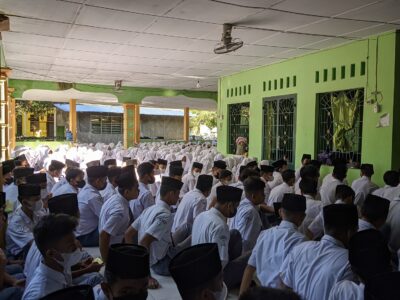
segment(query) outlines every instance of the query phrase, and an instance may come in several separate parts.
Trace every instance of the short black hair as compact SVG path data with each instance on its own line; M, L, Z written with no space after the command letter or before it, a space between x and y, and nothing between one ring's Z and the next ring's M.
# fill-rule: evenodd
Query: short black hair
M342 181L346 178L347 174L347 166L343 164L339 164L334 167L333 172L334 177L341 181Z
M383 178L385 183L386 184L390 186L395 187L399 185L399 180L400 180L398 172L394 170L389 170L391 171L386 171Z
M287 290L270 288L264 287L257 287L250 289L244 293L240 296L239 300L264 300L268 299L281 300L301 300L301 299L295 292Z
M252 177L248 177L244 182L244 189L245 193L253 193L262 190L263 192L265 188L265 184L264 181L261 180L260 177L250 176Z
M295 171L290 169L288 169L282 172L282 178L285 183L289 182L290 180L295 178Z
M354 201L355 195L355 193L353 189L347 185L341 184L336 187L335 195L336 199L340 199L342 200L347 198L351 196Z
M80 175L84 175L84 173L81 169L74 167L68 167L66 171L66 179L68 182L73 179Z
M41 218L36 226L35 226L33 231L34 239L38 249L43 256L45 256L46 251L54 245L58 241L65 237L65 236L74 232L78 224L77 219L71 216L64 214L50 214Z
M137 170L139 177L143 177L150 174L154 171L154 165L149 162L145 162L143 163L142 163L138 166Z
M300 169L300 176L302 179L307 178L316 178L320 176L319 170L313 165L309 164L304 166Z
M317 194L317 189L318 183L316 180L306 177L307 178L303 178L300 180L299 187L300 189L303 194L308 194L310 195Z

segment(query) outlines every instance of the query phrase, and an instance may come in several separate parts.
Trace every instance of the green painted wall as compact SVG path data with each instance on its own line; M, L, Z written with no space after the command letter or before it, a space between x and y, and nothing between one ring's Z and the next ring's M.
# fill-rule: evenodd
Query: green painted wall
M399 110L398 92L396 96L397 100L395 108L395 70L400 71L399 64L395 59L399 44L398 33L390 32L385 34L338 47L307 55L271 65L257 68L221 78L219 84L219 98L218 149L223 153L227 153L228 143L227 125L228 121L227 110L229 104L243 102L250 102L250 135L249 156L262 157L263 98L293 94L297 94L296 129L296 148L295 152L296 166L299 166L302 153L311 153L316 154L315 136L316 120L316 104L317 94L327 92L357 88L365 88L365 99L373 98L372 93L376 85L382 96L380 103L382 107L381 113L374 113L372 105L364 103L362 153L362 162L374 163L376 175L373 180L380 184L384 183L382 177L384 171L394 166L393 156L400 155L400 151L394 152L400 146L398 141L399 133L398 127L394 131L393 120L394 109ZM384 113L390 113L390 127L376 128L379 118ZM235 89L251 86L251 92L235 96ZM348 179L352 181L359 176L359 170L349 170ZM347 69L345 78L341 79L341 69L343 65ZM355 65L355 77L350 76L351 64ZM361 65L364 61L366 65L365 74L361 75ZM336 68L336 80L332 80L332 68ZM316 83L316 71L319 71L320 83ZM324 174L330 171L328 167L324 167L321 172ZM272 80L272 90L268 91L268 83ZM327 69L327 80L324 81L324 69ZM284 82L283 88L279 87L281 77ZM277 89L274 89L274 80L277 80ZM285 86L289 76L289 89ZM296 77L296 86L294 86L294 77ZM264 92L264 80L267 88ZM397 138L394 142L395 131Z

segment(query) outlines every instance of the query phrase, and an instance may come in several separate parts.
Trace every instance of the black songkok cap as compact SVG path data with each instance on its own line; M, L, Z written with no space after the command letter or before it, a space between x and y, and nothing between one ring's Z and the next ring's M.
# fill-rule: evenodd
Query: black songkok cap
M66 162L67 168L74 167L79 168L80 166L80 164L79 163L69 159L66 159Z
M340 229L344 229L357 228L358 224L358 213L356 205L340 204L331 204L323 208L324 226L327 227L331 227Z
M285 160L280 160L273 162L272 165L275 169L279 169L283 167L283 166L288 164L287 163Z
M213 166L213 167L221 169L226 169L227 167L227 165L225 161L221 160L216 160L218 161L214 161Z
M267 173L272 173L274 172L274 168L273 166L265 165L261 165L260 168L262 172Z
M23 184L18 186L18 196L21 197L40 196L41 194L41 188L39 185L29 184Z
M64 194L50 198L48 201L48 206L50 213L57 214L62 214L60 213L66 214L72 216L77 216L79 211L77 195L76 193L67 193L69 194Z
M9 173L14 170L15 166L15 161L13 160L2 161L3 175L4 175L8 173Z
M187 248L176 255L170 262L169 269L171 275L177 285L179 291L186 291L197 287L213 279L222 271L222 267L217 244L213 243L207 243L203 244L200 244Z
M65 164L61 162L56 160L52 160L50 166L56 170L60 170L64 168L65 166Z
M127 162L127 161L131 160L131 157L123 157L123 162Z
M89 285L77 285L79 286L74 286L59 290L50 294L46 295L46 296L41 298L40 300L68 300L72 299L77 300L93 300L95 299L93 289L93 287Z
M117 163L116 159L109 159L104 161L104 166L108 167L111 166L116 166L117 164Z
M147 277L150 275L149 254L146 248L142 246L131 244L115 244L110 246L109 251L108 257L105 269L106 271L110 272L119 278L126 279L139 279Z
M202 164L198 162L194 162L192 166L192 168L204 169L203 168L203 164Z
M26 182L29 184L38 184L47 183L47 178L46 173L38 173L31 175L26 178Z
M252 161L248 163L247 163L246 167L249 168L250 168L258 166L258 165L257 161Z
M217 187L217 191L216 189L217 195L217 199L223 199L222 202L240 202L242 197L243 191L242 189L230 186L225 186L224 185ZM228 198L229 200L229 201L227 200Z
M111 168L110 166L107 172L107 176L111 178L116 177L121 175L122 169L119 167L112 166Z
M168 164L167 160L162 159L158 159L157 162L159 165L167 165Z
M196 185L196 188L203 192L211 189L213 184L213 177L209 175L205 175L203 174L198 177Z
M181 167L177 166L170 166L169 169L169 175L172 176L182 176L184 171L185 170Z
M123 172L125 173L121 173L121 175L117 178L116 182L118 186L119 187L124 189L128 188L129 190L135 183L137 181L135 175L131 172Z
M107 167L103 166L91 166L86 169L87 176L90 178L98 178L107 177L108 169Z
M170 166L173 166L182 167L182 161L180 160L176 160L178 161L174 161L170 162Z
M176 179L169 177L166 176L162 177L161 185L161 189L163 186L167 186L169 189L170 190L179 190L182 188L183 184L182 182Z
M303 154L302 157L301 161L306 160L304 159L308 159L311 160L312 158L313 157L309 154Z
M91 161L86 164L87 168L95 166L100 166L101 164L100 165L100 160L93 160L95 161Z
M13 170L13 175L15 179L20 178L26 177L30 176L34 174L34 169L32 168L18 167Z
M306 199L304 196L295 194L286 193L284 196L282 200L282 208L289 211L298 212L305 212L306 208Z

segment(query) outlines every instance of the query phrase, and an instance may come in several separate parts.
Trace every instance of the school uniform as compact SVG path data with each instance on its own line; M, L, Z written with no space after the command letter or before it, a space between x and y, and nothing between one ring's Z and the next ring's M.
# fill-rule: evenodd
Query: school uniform
M328 235L324 235L320 242L311 241L302 243L294 247L284 261L281 268L281 278L283 283L297 293L302 299L315 300L328 299L331 290L336 283L342 280L352 280L354 276L352 272L348 259L348 251L341 242Z
M191 191L195 188L197 179L191 172L183 176L182 181L183 185L181 190L180 193L180 198L183 198L185 194Z
M133 215L135 221L141 214L145 209L155 204L154 198L151 193L147 185L141 182L139 182L139 193L138 198L131 201L129 205Z
M107 181L107 185L105 189L99 192L102 197L104 202L107 202L110 198L118 193L117 188L112 185L111 183Z
M229 241L230 235L229 228L226 222L226 218L224 216L220 211L213 207L213 208L198 215L194 222L192 230L192 246L199 244L208 243L217 243L222 265L225 266L228 264L229 260Z
M18 198L18 187L14 182L9 185L5 187L4 191L6 194L6 211L9 212L15 212L15 211L20 204Z
M15 257L18 257L25 249L30 242L34 240L33 233L34 226L38 223L41 218L48 213L46 209L43 209L37 212L33 212L33 219L31 220L23 211L21 206L16 209L16 210L10 217L6 233L6 249L8 253Z
M63 185L68 183L66 179L66 177L62 177L58 182L56 182L52 188L51 192L54 196L54 192Z
M373 229L377 230L377 228L375 228L375 226L367 221L363 220L364 219L359 219L358 222L358 229L359 233L361 231L372 229Z
M385 186L374 191L372 194L389 200L392 201L395 199L400 197L400 186L393 187L388 185L385 185Z
M393 200L390 204L388 216L386 221L386 225L389 226L390 230L389 246L395 251L397 252L400 248L400 198L396 198L398 199Z
M51 176L49 172L46 172L46 181L47 179L46 187L47 193L50 194L53 188L57 182L56 181L54 177L52 176Z
M269 184L268 184L269 182L267 181L262 177L259 178L265 183L264 193L265 197L264 202L266 204L268 204L268 200L271 192L271 188Z
M220 182L216 183L218 184L213 185L209 196L207 198L207 209L209 209L210 205L211 204L213 199L217 197L217 193L216 191L218 187L224 185Z
M318 200L315 200L312 196L308 195L304 195L306 199L306 215L304 220L299 228L299 231L304 234L305 234L306 230L311 224L317 216L321 213L322 209L322 202Z
M151 243L149 251L150 253L150 266L158 275L169 275L167 274L159 274L159 268L168 273L168 264L173 255L168 251L173 250L172 247L171 229L173 221L173 217L170 206L165 202L161 200L157 200L154 206L146 208L143 212L134 222L131 226L138 232L138 240L141 241L146 234L150 235L156 239L156 240ZM158 265L156 264L162 264L162 266Z
M293 187L288 185L288 184L284 182L272 189L268 200L268 206L269 206L273 207L273 203L281 203L284 196L286 193L290 193L290 194L294 193Z
M245 199L246 195L245 197L244 186L243 182L239 181L238 182L230 184L229 186L241 189L242 191L243 189L242 197L241 195L241 200Z
M65 288L69 286L66 279L64 273L55 270L50 268L41 262L38 268L37 268L33 277L25 289L22 299L25 300L30 300L39 299L49 294L54 292Z
M342 299L351 300L364 300L364 293L365 285L362 283L358 284L354 282L348 280L344 280L335 284L330 293L329 298L328 300L344 300Z
M312 233L314 238L316 238L322 236L324 232L324 224L323 213L322 208L320 212L307 228ZM336 201L335 204L346 204L341 200L340 199Z
M259 279L262 286L274 288L280 288L280 270L284 259L295 246L307 240L305 236L298 232L296 224L283 220L280 225L269 229L262 232L259 237L250 257L248 264L256 269L258 279Z
M191 228L195 219L198 215L206 210L207 206L207 200L202 192L196 188L189 192L184 196L179 205L175 215L172 227L172 232L174 232L183 225L189 224Z
M339 185L345 184L343 182L339 180L332 176L330 179L325 181L322 185L320 191L322 205L325 206L332 204L334 204L336 200L336 187Z
M98 246L98 241L99 237L98 232L98 228L100 212L103 204L103 199L100 194L99 191L88 183L87 183L78 194L78 201L80 216L79 224L77 228L76 233L77 239L81 242L82 246L89 247Z
M355 180L353 182L351 186L352 188L355 192L355 197L354 204L360 207L362 207L364 203L366 196L371 193L377 189L378 189L378 186L372 182L371 183L371 179L366 176L362 176L362 177Z
M129 203L120 193L116 193L107 201L103 205L100 212L99 221L99 235L103 230L110 235L110 245L120 243L123 241L125 232L133 221L133 217L129 207Z
M53 197L65 194L73 193L78 194L78 192L79 190L71 185L70 183L66 182L66 183L62 185L55 189L55 186L53 189Z
M273 174L274 180L270 182L268 182L269 187L270 185L271 190L283 183L283 179L281 174L280 172L274 171Z
M258 209L255 206L251 201L246 198L241 201L238 208L237 213L234 218L232 218L230 225L230 230L235 229L239 231L242 237L243 249L243 253L250 251L254 248L258 237L261 231L263 226Z

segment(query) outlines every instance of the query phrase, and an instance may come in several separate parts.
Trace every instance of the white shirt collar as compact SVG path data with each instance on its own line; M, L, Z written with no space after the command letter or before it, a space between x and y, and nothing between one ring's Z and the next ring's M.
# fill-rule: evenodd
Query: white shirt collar
M278 227L281 229L292 229L297 230L298 227L293 223L285 220L282 220Z
M220 218L224 221L226 221L226 217L217 209L213 207L213 208L210 209L210 213L212 213Z
M330 243L342 248L345 248L344 244L340 241L329 235L326 234L322 237L321 242Z
M156 201L156 205L158 205L168 210L170 210L170 205L167 204L164 200L158 199Z

